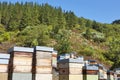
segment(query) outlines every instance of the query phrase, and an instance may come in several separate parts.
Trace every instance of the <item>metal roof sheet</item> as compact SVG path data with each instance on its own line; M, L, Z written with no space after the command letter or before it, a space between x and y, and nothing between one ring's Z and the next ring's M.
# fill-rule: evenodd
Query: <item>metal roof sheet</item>
M35 50L33 48L25 47L15 47L17 46L10 48L8 51L8 53L15 51L22 52L33 52Z
M9 59L10 58L10 54L0 53L0 59Z
M40 51L44 51L53 52L55 50L53 48L44 46L37 46L36 45L35 50Z

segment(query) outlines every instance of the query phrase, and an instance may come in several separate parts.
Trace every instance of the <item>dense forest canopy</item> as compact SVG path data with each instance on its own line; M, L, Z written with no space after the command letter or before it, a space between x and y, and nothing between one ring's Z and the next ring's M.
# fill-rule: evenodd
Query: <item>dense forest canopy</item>
M0 49L1 51L8 50L6 49L13 45L20 46L27 46L32 47L38 45L55 47L54 48L59 51L59 54L63 54L71 52L77 52L79 56L80 55L85 56L86 60L88 58L95 59L107 65L112 68L117 67L119 67L120 63L120 20L116 20L111 23L113 24L105 24L90 20L91 19L86 19L83 17L78 17L71 11L65 11L60 7L53 7L46 3L47 4L39 4L30 2L22 3L14 3L1 2L0 5Z

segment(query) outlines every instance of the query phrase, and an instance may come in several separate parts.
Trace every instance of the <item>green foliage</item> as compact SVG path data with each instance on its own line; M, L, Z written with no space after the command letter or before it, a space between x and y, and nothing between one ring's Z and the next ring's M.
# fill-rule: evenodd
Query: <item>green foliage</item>
M118 67L120 64L120 55L119 57L120 49L120 25L120 21L119 19L112 22L112 24L104 24L81 17L80 18L75 15L72 11L64 11L59 7L53 7L48 4L42 4L42 5L35 3L30 2L22 3L13 3L15 4L5 2L1 2L0 5L0 43L7 42L12 43L10 44L14 43L14 45L27 46L31 47L34 46L38 45L49 46L55 47L59 52L59 54L70 52L73 50L79 53L79 55L90 56L95 59L97 59L105 63L109 63L111 66L113 63L113 67Z

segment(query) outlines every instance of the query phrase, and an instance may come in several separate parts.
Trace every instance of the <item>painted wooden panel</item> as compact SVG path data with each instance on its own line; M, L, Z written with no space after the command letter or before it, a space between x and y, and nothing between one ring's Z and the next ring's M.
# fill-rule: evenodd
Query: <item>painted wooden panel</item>
M21 52L14 52L14 57L31 57L32 59L33 53L29 53Z
M98 80L98 75L86 75L86 80Z
M58 68L68 68L69 67L69 63L58 63Z
M52 54L49 52L47 52L37 51L36 56L37 59L51 59L52 58Z
M72 67L77 68L81 68L85 65L84 64L74 63L59 63L58 66L60 68L65 68Z
M22 57L14 57L13 62L14 65L30 65L31 67L32 63L32 58Z
M52 57L52 65L53 67L57 67L57 58L56 57Z
M62 75L69 75L69 68L60 68L59 70L59 74Z
M52 63L51 65L52 61L51 59L37 59L36 61L36 65L39 66L52 66Z
M82 69L80 68L69 68L69 74L82 74Z
M8 73L0 73L0 80L8 80Z
M9 59L0 59L0 64L9 64Z
M0 65L0 72L7 72L8 70L8 65Z
M52 80L52 74L36 74L36 76L35 80Z
M69 67L79 68L83 68L84 64L74 63L69 63Z
M52 72L52 67L36 67L36 73L49 74L53 73Z
M59 80L83 80L83 76L81 75L59 75Z
M30 73L13 73L12 78L12 80L32 80L32 74Z
M10 54L6 54L0 53L0 60L1 58L4 59L9 59L10 58Z
M14 64L13 71L14 72L31 72L32 70L32 66L15 66Z

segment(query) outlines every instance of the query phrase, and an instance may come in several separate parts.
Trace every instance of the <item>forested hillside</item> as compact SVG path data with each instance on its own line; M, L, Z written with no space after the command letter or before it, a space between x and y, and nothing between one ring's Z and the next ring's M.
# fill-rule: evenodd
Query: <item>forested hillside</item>
M37 45L48 46L54 47L57 51L58 49L59 54L62 54L70 52L77 52L79 56L80 55L85 56L86 59L95 59L102 63L106 64L107 65L112 68L117 67L119 67L120 63L120 20L116 20L112 22L111 21L111 24L98 23L100 22L90 20L83 17L78 17L71 11L65 11L60 8L62 7L53 7L48 4L38 4L30 2L23 3L19 3L11 4L13 3L2 2L4 3L0 3L0 52L5 52L9 47L14 46L27 46L32 47ZM93 15L95 14L90 14Z

